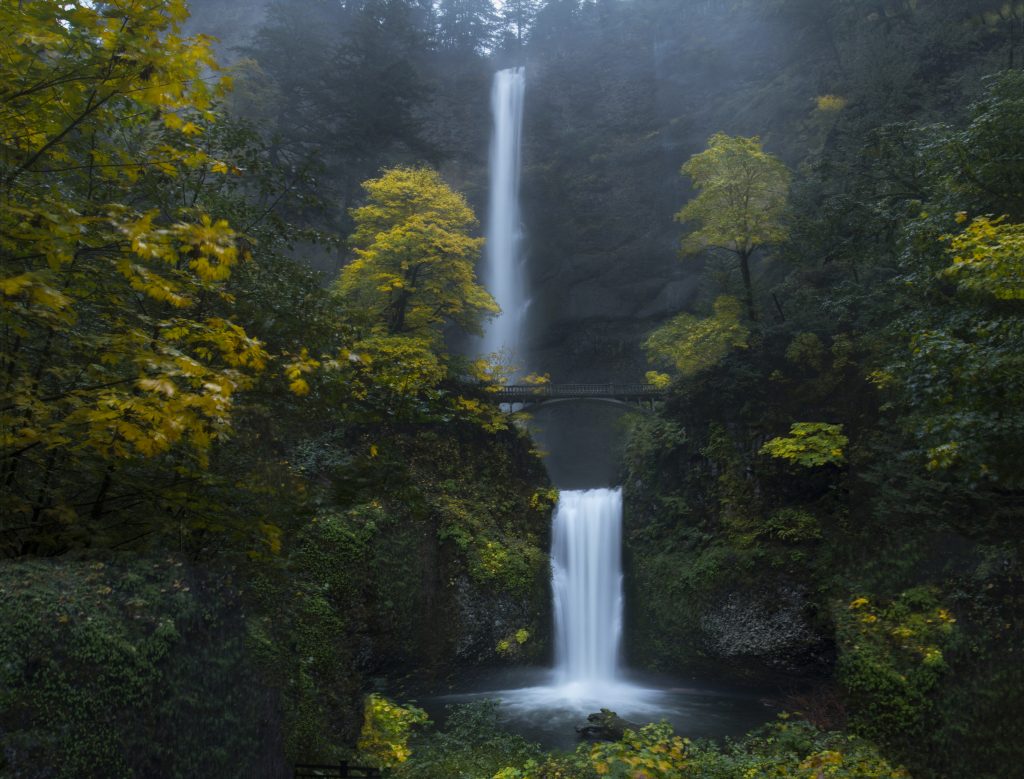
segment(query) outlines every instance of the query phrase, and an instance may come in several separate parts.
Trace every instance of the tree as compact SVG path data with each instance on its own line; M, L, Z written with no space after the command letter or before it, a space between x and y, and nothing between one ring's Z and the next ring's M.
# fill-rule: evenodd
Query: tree
M524 44L526 37L536 18L539 4L538 0L506 0L500 11L500 19L507 48L520 47Z
M889 303L892 319L880 340L881 368L871 378L884 390L899 427L908 434L906 447L913 455L912 462L959 483L972 497L984 492L983 486L997 490L1019 490L1024 482L1024 412L1024 365L1020 346L1024 341L1024 201L1020 184L1024 170L1024 133L1021 129L1023 74L1008 70L986 80L986 92L971 108L971 121L960 132L945 128L946 137L926 145L921 158L932 174L931 201L911 212L920 215L905 228L904 250L898 257L900 295Z
M684 239L682 251L685 256L709 249L735 254L739 261L746 298L747 313L751 320L757 320L750 270L750 258L759 247L783 241L789 236L784 221L791 176L784 164L775 157L764 152L759 138L732 137L719 132L710 139L708 149L692 157L680 171L690 177L699 194L676 215L677 221L697 223L697 228Z
M703 319L687 314L678 315L655 331L644 344L644 348L652 362L660 366L677 370L682 376L691 375L716 365L734 348L747 348L749 332L741 322L741 304L734 298L722 295L714 303L712 316ZM665 383L657 374L649 374L655 383Z
M336 220L360 197L360 182L397 158L407 159L411 149L417 157L432 157L422 124L431 93L422 76L432 30L423 2L413 6L406 0L369 0L342 4L310 0L270 4L265 20L244 52L249 59L232 100L232 108L258 124L272 144L274 159L281 167L317 173L315 183L305 193L342 207L318 212L303 211L304 216L339 232L347 232L350 226Z
M492 45L497 20L495 10L491 0L440 0L437 13L438 39L441 48L482 53Z
M1015 221L1024 221L1024 159L1020 153L1024 143L1024 71L1007 70L984 79L986 90L982 98L971 107L972 121L964 130L953 137L950 145L956 171L953 182L962 207L968 207L975 213L1005 214Z
M6 552L61 550L71 537L91 543L112 530L118 514L139 505L179 508L181 524L196 501L195 485L204 480L213 446L231 433L237 395L252 386L269 362L268 350L239 323L226 285L233 271L249 257L247 245L227 222L206 210L201 196L240 171L207 142L214 118L216 67L206 38L179 35L187 13L181 2L84 2L4 4L0 9L0 57L5 63L5 82L0 94L0 180L3 184L0 218L0 387L0 500L6 508L0 521L0 549ZM126 530L137 536L146 518Z
M538 9L535 18L535 22L537 35L541 42L550 45L557 45L559 39L569 35L577 22L579 14L579 0L546 0Z
M368 197L367 204L351 212L356 227L351 239L355 259L342 270L336 289L367 334L418 338L440 352L444 328L452 324L472 334L481 334L484 318L499 311L491 295L476 282L475 267L484 240L468 234L478 221L463 196L448 187L437 172L427 168L397 167L385 172L383 176L363 183Z

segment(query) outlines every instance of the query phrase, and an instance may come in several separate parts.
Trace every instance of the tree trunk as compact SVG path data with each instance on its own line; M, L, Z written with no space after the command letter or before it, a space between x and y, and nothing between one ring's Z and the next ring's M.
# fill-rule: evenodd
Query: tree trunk
M101 520L104 514L105 503L112 481L113 466L109 466L106 470L90 513L91 518L94 522Z
M407 292L403 291L393 299L390 308L389 315L388 330L390 334L396 335L404 332L406 311L409 297Z
M742 276L746 297L746 303L749 317L751 321L757 321L757 315L754 302L750 269L750 258L752 251L741 252L739 256Z

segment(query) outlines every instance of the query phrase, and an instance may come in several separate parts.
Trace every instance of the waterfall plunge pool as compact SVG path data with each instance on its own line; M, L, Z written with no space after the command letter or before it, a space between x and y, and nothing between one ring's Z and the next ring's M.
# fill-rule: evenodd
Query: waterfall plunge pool
M668 721L680 735L691 739L737 737L774 718L780 708L775 697L779 691L757 691L651 674L624 672L613 683L601 685L561 681L557 672L549 668L518 668L491 673L475 679L445 695L432 696L419 701L436 723L443 725L447 706L489 700L499 701L499 718L505 728L549 749L572 750L579 741L575 728L585 724L587 715L608 707L624 719L641 725L649 722Z

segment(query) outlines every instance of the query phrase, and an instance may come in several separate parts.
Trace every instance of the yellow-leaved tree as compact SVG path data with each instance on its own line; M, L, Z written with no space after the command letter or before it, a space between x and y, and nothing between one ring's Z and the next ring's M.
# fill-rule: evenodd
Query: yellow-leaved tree
M423 167L396 167L363 184L367 196L365 204L351 212L356 227L350 240L354 256L336 283L335 292L342 300L350 323L359 336L352 349L369 365L376 387L404 396L435 387L445 379L455 379L445 344L445 330L453 327L480 336L485 320L500 310L491 296L477 281L475 269L484 240L471 234L478 221L463 196L450 188L436 171ZM480 400L458 396L451 399L457 412L475 418L488 427L505 427L502 416ZM485 377L484 367L475 363L465 367L480 379Z
M0 59L5 65L0 93L0 259L0 372L0 499L6 508L0 521L0 549L17 555L27 544L59 549L67 535L97 533L112 505L129 506L146 499L141 479L128 489L123 480L142 461L167 458L163 468L184 484L205 465L212 443L229 431L233 397L264 368L268 356L262 344L226 315L225 281L243 256L231 226L187 203L172 210L158 207L146 188L171 188L184 177L229 175L228 165L207 155L198 141L214 117L212 103L227 81L218 77L207 38L182 36L181 26L188 15L183 0L72 0L0 4Z
M355 259L343 269L337 288L358 320L374 335L406 336L422 340L440 350L445 326L455 325L472 334L481 334L484 319L500 310L488 292L476 282L475 268L484 240L470 235L478 220L462 195L452 190L434 169L399 167L388 170L380 177L363 183L367 196L366 204L351 211L356 227L351 239Z
M701 318L685 313L676 316L653 332L644 343L644 348L650 361L659 367L673 369L683 376L691 375L717 365L732 349L748 347L749 330L742 323L742 306L736 298L722 295L714 301L712 316ZM653 372L648 374L649 381L663 386L668 383L668 376Z
M752 321L757 319L749 261L759 247L784 241L789 236L784 220L791 177L789 170L779 159L765 152L758 137L746 138L717 133L710 139L708 149L692 157L680 171L690 177L698 194L675 216L678 221L695 224L696 228L683 240L682 251L685 256L709 250L723 252L738 258L744 289L748 316Z

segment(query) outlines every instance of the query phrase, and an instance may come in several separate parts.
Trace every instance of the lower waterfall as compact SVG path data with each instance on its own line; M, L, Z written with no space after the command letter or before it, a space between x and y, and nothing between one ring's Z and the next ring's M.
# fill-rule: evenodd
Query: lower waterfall
M620 487L562 491L552 520L551 578L554 612L554 668L523 669L472 685L474 690L437 697L437 704L460 703L489 698L500 701L503 722L517 732L550 748L569 749L576 743L576 730L589 714L607 707L629 721L641 723L665 719L690 737L713 737L744 732L764 721L764 705L748 695L707 688L679 679L631 672L622 660L624 616L622 549L623 491Z
M603 687L616 682L623 622L623 605L621 551L622 489L593 489L584 491L563 491L554 517L552 548L552 584L555 622L556 676L560 683Z

